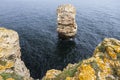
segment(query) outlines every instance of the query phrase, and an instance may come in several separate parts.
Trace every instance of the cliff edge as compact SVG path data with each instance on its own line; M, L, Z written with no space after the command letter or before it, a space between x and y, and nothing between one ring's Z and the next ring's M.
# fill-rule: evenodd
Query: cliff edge
M53 69L48 71L47 72L45 76L42 80L120 80L120 41L116 39L112 38L105 38L96 48L92 57L88 59L87 59L75 64L68 64L68 66L62 71Z
M20 57L21 57L19 42L19 38L17 32L13 31L14 30L9 30L4 28L0 28L0 80L33 80L30 76L29 71L26 67L24 63L21 59Z

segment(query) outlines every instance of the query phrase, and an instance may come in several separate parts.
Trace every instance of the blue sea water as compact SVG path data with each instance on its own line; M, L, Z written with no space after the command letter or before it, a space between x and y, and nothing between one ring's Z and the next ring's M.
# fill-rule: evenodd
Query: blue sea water
M28 69L30 69L31 76L35 78L40 78L44 76L47 70L52 69L61 69L61 70L69 63L74 63L90 57L91 57L96 46L106 37L110 37L120 39L120 0L0 0L0 26L15 30L19 33L22 56L22 59L25 63ZM78 32L74 41L62 41L58 40L58 38L56 30L57 25L56 18L56 10L58 6L59 5L63 4L67 4L69 3L73 4L76 8L77 10L76 21L78 25Z

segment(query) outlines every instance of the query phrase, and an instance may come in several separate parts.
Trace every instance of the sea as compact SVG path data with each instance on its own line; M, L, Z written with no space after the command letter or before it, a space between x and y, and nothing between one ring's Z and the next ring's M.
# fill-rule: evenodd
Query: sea
M24 62L26 66L30 71L31 76L34 78L42 78L45 74L47 70L53 69L57 69L62 70L70 63L76 63L84 59L86 59L92 56L95 48L100 42L104 40L104 38L115 38L120 40L120 0L0 0L0 26L5 28L12 29L18 32L20 40L21 53L22 55L21 57ZM76 22L78 26L77 34L73 40L59 40L57 30L56 32L57 24L57 15L56 10L60 4L61 5L63 4L71 4L75 7L77 12L76 17Z

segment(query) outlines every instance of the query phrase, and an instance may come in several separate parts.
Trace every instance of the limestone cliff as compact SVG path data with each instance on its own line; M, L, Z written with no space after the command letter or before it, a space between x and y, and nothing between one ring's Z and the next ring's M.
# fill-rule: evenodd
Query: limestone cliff
M9 30L4 28L0 28L0 80L33 80L30 76L29 71L25 66L23 61L22 61L20 57L21 57L19 42L19 38L17 32L13 31L14 30Z
M105 38L104 41L97 46L92 57L88 59L82 61L76 64L69 64L63 71L57 70L52 69L52 70L47 71L46 76L41 80L120 80L120 41L116 39L110 38Z

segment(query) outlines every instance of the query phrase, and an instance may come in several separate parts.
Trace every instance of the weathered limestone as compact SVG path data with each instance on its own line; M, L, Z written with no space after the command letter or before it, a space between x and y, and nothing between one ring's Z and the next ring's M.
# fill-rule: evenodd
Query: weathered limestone
M49 71L45 74L52 74L48 76L50 77L47 76L47 75L42 79L45 80L120 80L120 41L116 39L110 38L105 38L104 41L97 46L92 57L88 59L82 61L76 64L69 64L61 73L60 70L54 70L54 69L50 71ZM53 73L51 72L55 72L58 74ZM58 73L59 71L59 75Z
M76 11L75 7L70 4L64 4L66 5L62 5L58 7L57 12L57 19L58 25L57 30L59 37L59 38L63 39L67 39L72 38L76 35L77 31L77 25L75 19Z
M17 32L13 31L14 30L9 30L4 28L0 28L0 80L33 80L30 76L29 71L26 67L24 63L21 59L20 57L21 57L19 42L19 38Z

